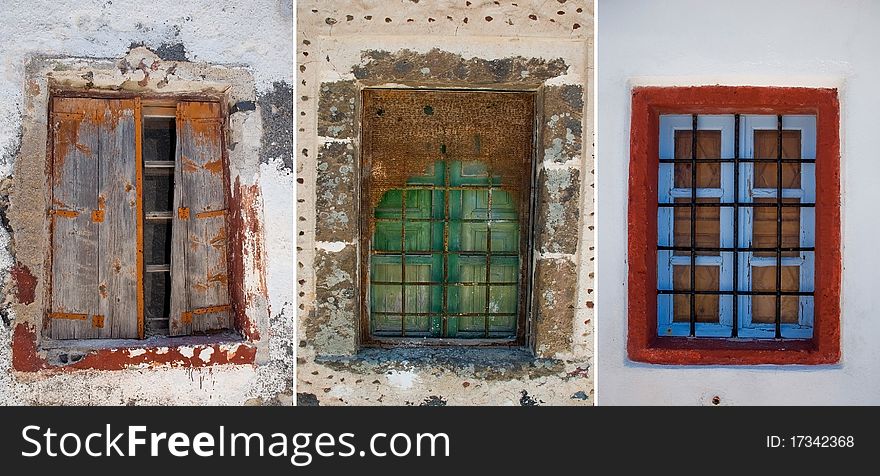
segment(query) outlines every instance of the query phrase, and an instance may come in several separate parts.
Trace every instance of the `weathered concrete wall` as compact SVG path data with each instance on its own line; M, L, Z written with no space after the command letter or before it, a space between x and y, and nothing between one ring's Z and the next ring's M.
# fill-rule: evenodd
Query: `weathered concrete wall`
M880 296L876 291L880 255L876 250L876 238L880 232L876 208L876 179L880 166L876 158L880 137L876 132L876 115L880 102L875 79L880 73L880 62L875 47L880 41L880 3L859 1L837 2L782 0L771 2L752 0L730 3L683 0L656 2L645 0L599 0L598 5L599 28L598 99L599 132L597 198L599 205L598 228L598 298L599 405L711 405L715 396L721 405L771 405L880 404L880 353L876 344L880 338L880 322L877 318ZM627 194L632 86L669 86L716 85L745 86L784 86L837 88L840 100L841 177L843 270L841 300L841 359L838 364L815 366L669 366L634 363L627 359Z
M398 2L302 2L298 3L297 48L297 199L299 312L298 316L297 383L298 404L473 405L592 404L592 396L592 138L592 2L574 1L522 2L462 1L422 2L407 0ZM358 236L359 130L360 90L366 86L409 86L539 90L542 97L537 189L534 296L538 304L534 324L534 351L470 349L361 349L359 342Z
M154 2L73 0L69 1L4 2L0 9L6 27L0 33L0 56L3 60L0 82L0 222L0 269L4 278L2 322L0 326L0 404L291 404L292 397L294 329L292 264L294 260L290 203L293 195L292 154L292 1L188 1L183 9L178 1L159 0ZM194 368L180 368L162 364L143 363L125 370L109 371L94 370L17 372L12 369L12 329L38 324L41 311L42 273L15 264L40 258L41 228L27 209L30 199L38 206L42 171L24 164L40 164L39 144L22 142L29 129L45 127L46 83L27 83L27 78L42 77L39 72L54 68L73 87L110 87L145 80L145 72L137 68L137 58L146 58L158 65L144 84L146 89L182 91L189 88L235 86L228 94L239 105L230 116L228 142L230 162L231 195L241 202L245 215L243 290L248 298L247 314L260 334L254 365L216 365ZM69 75L85 67L94 74ZM115 67L122 58L132 68ZM134 348L125 352L134 355L143 352ZM183 347L183 355L198 349Z

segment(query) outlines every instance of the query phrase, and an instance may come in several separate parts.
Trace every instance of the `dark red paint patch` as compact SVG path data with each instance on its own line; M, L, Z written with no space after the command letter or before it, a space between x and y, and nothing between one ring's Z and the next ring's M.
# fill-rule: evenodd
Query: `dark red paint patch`
M628 223L628 329L627 349L630 360L660 364L831 364L840 360L840 310L841 256L839 105L836 89L709 86L696 87L642 87L633 89L631 127ZM816 207L816 253L814 309L814 336L811 340L791 341L725 340L657 336L656 250L657 236L657 184L659 149L659 117L660 113L741 114L817 114Z
M13 279L16 284L16 296L19 303L27 305L34 302L37 279L31 272L28 267L20 263L16 263L12 268L10 272Z
M99 370L120 370L144 364L154 367L168 366L175 367L197 368L225 364L254 364L256 356L256 347L248 342L229 344L199 344L185 347L193 351L191 357L182 352L183 346L97 349L88 352L77 362L62 366L53 366L39 355L36 342L36 331L27 323L18 323L15 328L13 338L13 367L16 371L33 372L42 370L67 371L86 369ZM207 349L213 349L206 361L201 359L201 353ZM136 355L132 355L133 351L145 351Z
M260 335L256 325L248 316L246 310L248 305L251 301L244 288L245 262L245 241L248 235L254 240L254 248L259 256L254 260L260 268L261 282L260 291L266 296L266 289L262 251L262 229L259 224L258 217L253 216L256 212L254 203L259 192L256 186L248 187L242 187L237 176L229 200L229 207L228 223L230 239L228 252L228 265L230 272L230 291L233 303L234 325L248 340L255 341L260 339ZM245 225L245 214L248 214L248 221L250 228Z

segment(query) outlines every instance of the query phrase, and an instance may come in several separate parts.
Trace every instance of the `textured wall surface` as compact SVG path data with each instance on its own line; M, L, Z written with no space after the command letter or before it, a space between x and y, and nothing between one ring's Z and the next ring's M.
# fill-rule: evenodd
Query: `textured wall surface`
M695 0L658 2L630 0L599 0L597 10L599 24L598 99L597 227L598 319L598 405L624 404L709 405L717 395L720 404L783 405L880 404L880 346L880 323L875 316L880 303L876 287L880 255L876 251L876 237L880 231L876 215L876 177L880 170L876 157L880 139L876 132L876 112L880 106L875 79L880 73L880 61L876 53L880 32L874 27L880 19L880 4L865 1L835 2L785 0L772 2L741 1L733 9ZM688 367L637 364L626 360L627 285L627 187L630 136L631 88L638 85L719 85L837 87L840 100L843 271L841 305L841 362L830 366L734 366ZM657 35L658 29L676 34Z
M297 48L297 199L299 312L298 316L297 383L298 404L479 405L592 404L592 369L592 114L592 2L562 1L536 2L449 1L427 2L403 0L391 2L302 2L298 3ZM538 147L536 283L536 351L468 349L361 349L358 340L358 242L359 92L362 87L391 85L478 88L543 88L542 140Z
M293 4L292 0L226 1L199 1L185 2L161 0L151 2L70 0L66 1L8 1L0 6L5 27L0 33L0 207L0 269L4 278L2 318L0 329L0 404L288 404L292 403L294 326L294 284L290 269L294 260L291 206L293 192L292 149L292 30ZM188 62L185 75L198 83L200 67L231 78L243 75L251 78L248 90L234 93L249 110L231 116L228 145L241 146L231 154L231 172L238 181L237 191L248 191L241 199L248 212L245 249L253 252L245 258L245 288L258 294L253 317L262 331L256 365L219 365L196 368L181 368L146 364L120 371L20 372L12 371L12 330L39 310L29 309L21 294L21 285L41 287L40 278L13 271L18 248L28 248L28 229L17 234L16 223L28 224L22 205L27 202L26 190L16 186L34 177L16 177L22 155L32 149L22 143L23 119L34 106L27 101L42 94L26 82L26 66L36 58L89 58L106 58L114 62L133 54L158 59L168 82L177 81L170 66L177 62ZM138 76L139 71L100 72L105 82ZM163 80L156 74L151 81Z

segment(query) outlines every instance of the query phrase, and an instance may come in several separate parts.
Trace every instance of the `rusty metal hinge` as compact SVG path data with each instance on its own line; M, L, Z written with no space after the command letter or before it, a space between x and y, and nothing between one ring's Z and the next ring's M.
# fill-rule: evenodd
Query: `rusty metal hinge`
M88 314L82 313L57 312L56 312L48 313L48 317L51 319L81 320L85 320L88 318Z
M184 220L185 220L189 219L190 215L190 209L187 207L179 207L178 210L178 218Z
M181 324L191 324L193 320L193 315L202 315L221 312L227 311L231 309L231 305L225 305L211 306L193 309L192 311L181 312Z
M63 217L66 218L76 218L80 213L74 210L58 209L50 209L50 215Z
M226 311L232 307L228 304L226 305L211 306L194 309L192 312L197 315L202 315L212 313L216 313Z
M88 321L89 315L85 313L54 312L52 313L48 313L47 317L51 319L73 320ZM94 328L103 328L105 323L105 319L103 315L95 314L91 316L91 323Z

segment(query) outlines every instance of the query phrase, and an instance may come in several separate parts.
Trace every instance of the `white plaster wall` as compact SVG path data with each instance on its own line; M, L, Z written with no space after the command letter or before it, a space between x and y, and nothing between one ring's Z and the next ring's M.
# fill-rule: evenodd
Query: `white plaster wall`
M24 95L25 62L32 54L114 58L123 57L132 43L144 43L153 50L163 44L184 44L188 61L243 67L255 77L257 97L272 90L274 82L292 84L293 0L188 0L152 0L147 2L130 0L4 0L0 5L3 27L0 31L0 178L12 174L19 139ZM219 366L196 369L149 368L106 372L82 371L51 376L16 374L11 371L11 327L0 325L0 404L237 404L256 402L289 403L293 377L294 306L292 198L294 194L292 173L280 157L268 157L254 176L241 178L258 186L262 193L263 241L267 261L265 278L270 310L268 329L269 362L255 366ZM11 237L0 228L0 274L4 279L14 259L7 249Z
M880 137L877 131L880 96L877 83L880 76L880 3L869 1L774 0L742 0L738 2L599 0L597 6L598 26L597 57L598 84L597 211L597 404L708 404L716 394L723 404L805 405L810 404L880 404L880 294L877 290L880 255L877 246L880 224L877 213ZM627 189L629 152L630 90L633 85L754 85L838 87L841 106L842 235L843 261L841 363L831 366L732 366L690 367L637 364L626 360L627 291Z

